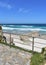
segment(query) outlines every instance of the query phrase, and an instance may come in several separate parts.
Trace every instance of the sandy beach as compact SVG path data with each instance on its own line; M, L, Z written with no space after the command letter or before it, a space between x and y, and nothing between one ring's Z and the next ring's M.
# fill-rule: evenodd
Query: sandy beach
M41 35L39 36L39 33L34 33L32 34L31 32L30 34L27 35L18 35L17 34L15 35L15 34L11 34L11 41L13 41L14 44L17 46L28 50L32 50L32 41L33 41L33 38L31 37L31 34L33 36L34 35L35 38L34 38L34 51L41 53L43 47L46 47L46 39L44 35ZM7 43L10 43L10 34L7 33L3 33L3 34L6 37ZM30 35L29 37L28 35ZM37 36L35 37L35 35ZM34 34L36 34L34 35ZM22 40L21 40L22 39Z

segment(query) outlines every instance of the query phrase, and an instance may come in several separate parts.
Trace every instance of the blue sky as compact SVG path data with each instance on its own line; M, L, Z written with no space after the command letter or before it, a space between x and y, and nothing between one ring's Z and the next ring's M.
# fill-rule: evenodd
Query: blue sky
M27 23L31 24L32 23L46 23L46 0L0 0L0 23Z

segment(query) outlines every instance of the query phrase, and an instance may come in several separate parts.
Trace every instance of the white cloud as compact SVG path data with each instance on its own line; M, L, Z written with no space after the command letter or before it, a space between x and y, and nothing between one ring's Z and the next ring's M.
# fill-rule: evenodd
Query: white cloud
M19 7L18 12L23 13L28 13L32 11L29 9L20 8Z
M5 4L7 3L0 2L0 7L4 7L10 9L13 7L9 4Z

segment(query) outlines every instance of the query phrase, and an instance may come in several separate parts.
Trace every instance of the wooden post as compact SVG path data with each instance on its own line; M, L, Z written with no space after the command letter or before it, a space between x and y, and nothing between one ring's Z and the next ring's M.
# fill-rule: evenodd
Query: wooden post
M34 53L34 38L33 36L32 47L32 53Z
M10 48L11 46L11 32L10 34Z

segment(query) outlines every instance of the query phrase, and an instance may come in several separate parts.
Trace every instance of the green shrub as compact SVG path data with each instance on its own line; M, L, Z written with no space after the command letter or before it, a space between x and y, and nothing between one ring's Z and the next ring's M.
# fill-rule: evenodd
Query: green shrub
M0 43L2 39L2 36L0 36Z
M46 60L46 52L44 55L44 60Z
M45 49L46 48L42 48L42 53L44 53Z
M32 56L31 61L31 65L41 65L42 64L44 59L42 55L38 53L36 53Z
M46 47L44 48L42 48L42 52L44 57L44 60L46 60Z

